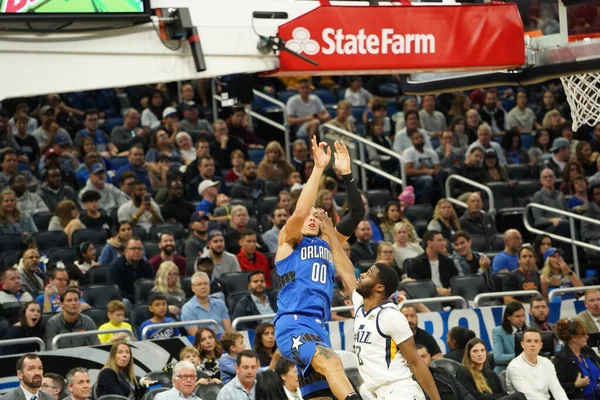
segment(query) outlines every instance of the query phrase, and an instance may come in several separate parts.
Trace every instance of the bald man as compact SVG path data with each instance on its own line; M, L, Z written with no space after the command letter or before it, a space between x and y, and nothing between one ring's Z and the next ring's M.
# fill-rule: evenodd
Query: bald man
M494 257L492 265L492 273L494 274L498 273L511 272L517 269L519 265L517 254L522 245L522 235L517 229L510 229L504 232L504 250L496 256Z

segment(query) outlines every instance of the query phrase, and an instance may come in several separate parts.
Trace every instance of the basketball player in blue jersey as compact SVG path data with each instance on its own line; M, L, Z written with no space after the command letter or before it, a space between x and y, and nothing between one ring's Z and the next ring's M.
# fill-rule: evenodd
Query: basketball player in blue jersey
M330 396L332 392L339 400L355 400L361 398L355 392L345 374L341 360L331 348L325 323L329 321L334 278L338 273L349 296L354 289L356 282L352 263L345 263L335 269L331 249L341 250L341 243L345 242L365 215L365 211L360 194L351 173L351 160L343 142L335 142L335 166L344 181L350 210L338 224L325 232L321 232L322 221L327 215L313 208L321 178L331 159L331 148L325 152L326 143L317 144L316 137L311 140L314 168L297 201L295 210L279 233L278 246L275 262L282 288L278 297L278 311L274 321L276 343L283 357L295 361L299 370L301 391L304 400Z

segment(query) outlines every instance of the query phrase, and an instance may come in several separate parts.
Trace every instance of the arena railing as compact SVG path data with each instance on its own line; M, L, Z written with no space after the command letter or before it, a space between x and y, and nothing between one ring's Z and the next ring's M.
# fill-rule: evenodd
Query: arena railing
M445 296L425 298L411 299L405 300L399 303L399 308L401 308L405 305L418 304L447 303L452 302L457 302L462 304L462 309L468 309L468 303L466 299L461 296L454 295L452 296Z
M58 346L58 342L66 338L82 337L89 336L96 336L100 334L115 333L125 333L129 335L131 340L135 340L134 334L130 330L126 328L116 328L118 329L99 330L87 331L67 333L57 334L52 340L52 350L57 350L61 347Z
M447 177L445 184L446 199L452 203L458 205L462 207L467 208L467 204L459 200L452 197L451 188L451 182L455 180L470 185L483 191L487 194L489 201L489 208L487 213L494 217L496 213L494 197L492 190L487 186L459 175L453 174Z
M523 222L525 227L529 232L547 235L553 239L564 243L571 244L573 252L573 262L577 276L580 276L579 262L578 257L577 246L600 252L600 247L575 239L577 232L575 226L575 220L578 220L594 224L600 226L600 221L595 219L559 209L550 207L537 203L530 203L525 206L523 214ZM567 237L545 231L532 226L528 218L529 212L532 208L536 208L542 210L567 217L569 221L570 235L572 237Z
M232 329L237 332L237 325L241 322L245 322L263 320L272 320L277 314L271 313L272 314L267 314L248 316L239 317L234 319L232 323ZM340 312L349 311L353 310L353 306L341 306L337 307L330 308L332 312ZM324 321L327 322L329 321Z
M324 127L351 139L359 144L359 161L363 163L361 170L361 181L363 190L367 190L367 186L366 168L383 176L385 176L385 172L369 165L370 168L366 167L367 162L365 152L365 146L371 147L378 151L397 159L399 163L400 173L400 181L396 178L394 182L399 183L402 188L407 184L407 179L404 164L404 160L401 155L393 151L349 131L340 128L329 123L326 123ZM387 177L391 176L389 173ZM360 165L357 162L356 165Z
M578 292L583 292L590 289L599 289L600 291L600 285L589 285L591 286L586 286L566 288L560 288L554 289L549 293L548 302L552 302L555 298L560 297L564 294Z
M46 351L45 350L45 344L43 340L41 338L37 337L25 337L27 338L8 339L4 340L0 340L0 347L10 346L23 344L34 343L38 344L40 348L40 352Z
M473 304L473 308L477 308L482 307L480 304L482 300L486 299L495 298L501 298L505 296L520 296L518 297L525 296L541 296L540 292L536 290L522 290L518 291L506 291L502 292L482 293L477 295L474 299Z
M214 325L218 331L219 326L216 320L212 319L203 319L205 320L200 320L182 321L166 323L160 323L152 324L145 326L141 333L141 340L147 340L147 335L149 330L153 329L170 328L175 328L188 326L193 325L201 325L199 324L208 325Z

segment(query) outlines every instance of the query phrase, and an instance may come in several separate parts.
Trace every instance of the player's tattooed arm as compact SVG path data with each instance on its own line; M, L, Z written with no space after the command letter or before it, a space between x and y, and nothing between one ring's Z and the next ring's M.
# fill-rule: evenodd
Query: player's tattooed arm
M328 360L333 358L337 356L337 354L330 348L325 347L321 345L317 345L316 348L315 356L317 356L321 355L326 359Z

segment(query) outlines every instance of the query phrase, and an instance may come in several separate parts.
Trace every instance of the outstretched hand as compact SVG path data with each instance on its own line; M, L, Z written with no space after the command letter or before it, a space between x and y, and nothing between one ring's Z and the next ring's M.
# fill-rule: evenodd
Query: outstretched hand
M322 209L317 209L317 217L321 222L321 230L322 234L326 236L331 240L336 239L336 235L334 226L332 221L326 212Z
M329 147L327 148L327 152L325 152L325 147L327 147L327 143L321 142L317 144L317 140L315 136L313 136L311 141L313 158L315 163L315 167L320 168L326 168L330 161L331 157L331 148Z
M342 175L346 175L351 173L351 159L348 151L344 142L342 141L335 141L334 145L335 147L335 151L334 155L335 161L335 167Z

